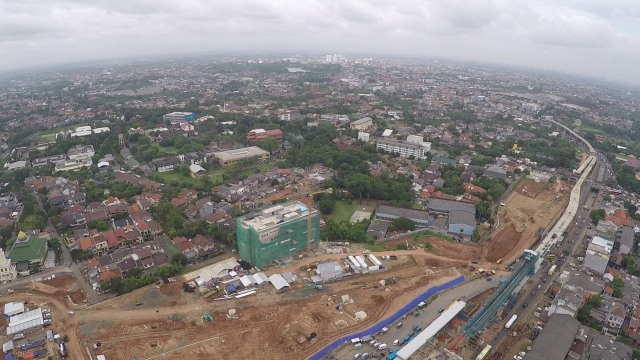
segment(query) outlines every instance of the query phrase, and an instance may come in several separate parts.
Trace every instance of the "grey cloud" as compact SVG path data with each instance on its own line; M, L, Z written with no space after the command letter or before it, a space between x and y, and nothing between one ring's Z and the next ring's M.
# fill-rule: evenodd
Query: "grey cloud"
M346 52L355 51L374 54L439 56L539 66L573 71L579 61L582 71L607 69L609 77L627 78L622 71L640 60L640 20L640 2L636 0L476 0L303 0L214 0L0 0L0 49L4 50L0 62L0 71L45 62L52 56L69 61L118 56L213 50L246 51L309 51Z

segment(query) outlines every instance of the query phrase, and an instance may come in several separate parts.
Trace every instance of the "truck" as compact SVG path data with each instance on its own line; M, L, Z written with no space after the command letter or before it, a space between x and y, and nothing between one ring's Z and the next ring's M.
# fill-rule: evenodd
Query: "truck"
M549 276L553 275L553 274L555 271L557 267L557 265L553 264L555 265L553 265L549 268L548 273Z
M518 316L515 314L514 314L505 325L505 329L507 330L514 324L517 319Z

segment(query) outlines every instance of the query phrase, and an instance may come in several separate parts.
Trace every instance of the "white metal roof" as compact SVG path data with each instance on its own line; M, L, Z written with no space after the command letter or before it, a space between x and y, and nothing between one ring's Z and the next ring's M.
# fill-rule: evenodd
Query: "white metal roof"
M391 129L385 129L382 135L383 137L387 137L391 135L393 132L393 130Z
M240 280L243 285L244 286L246 287L256 283L256 281L253 277L252 275L246 275L242 277L241 276Z
M12 316L23 313L24 311L24 303L20 302L10 302L4 305L4 315L11 316Z
M426 328L417 335L406 345L396 352L397 357L403 360L407 360L418 350L423 346L434 336L440 331L459 313L463 310L466 305L466 303L462 301L455 301L435 320Z
M268 277L271 283L276 289L277 290L279 290L285 287L289 287L289 283L283 278L281 274L274 274Z
M8 336L39 326L43 326L44 322L41 309L37 307L37 309L30 311L24 313L19 315L14 316L9 319L9 324L6 331Z
M254 274L253 277L256 282L256 284L261 284L265 282L269 282L269 278L262 272L261 272Z

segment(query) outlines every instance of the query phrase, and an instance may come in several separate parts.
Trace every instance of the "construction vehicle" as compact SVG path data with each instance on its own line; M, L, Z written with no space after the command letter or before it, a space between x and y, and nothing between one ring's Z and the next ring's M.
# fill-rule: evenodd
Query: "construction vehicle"
M397 283L399 281L398 277L390 277L385 279L385 282L392 283Z
M497 264L501 264L503 261L503 259L501 258L497 260L496 263Z
M212 316L208 313L204 313L202 316L202 319L207 322L212 322L213 320Z

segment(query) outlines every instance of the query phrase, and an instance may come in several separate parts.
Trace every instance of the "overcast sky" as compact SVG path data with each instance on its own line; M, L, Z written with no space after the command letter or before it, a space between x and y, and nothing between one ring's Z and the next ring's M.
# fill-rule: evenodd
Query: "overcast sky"
M611 79L640 82L640 0L291 0L0 0L0 72L34 66L106 58L198 52L244 52L248 51L352 53L400 56L404 55L459 59L519 65L540 69L546 68Z

